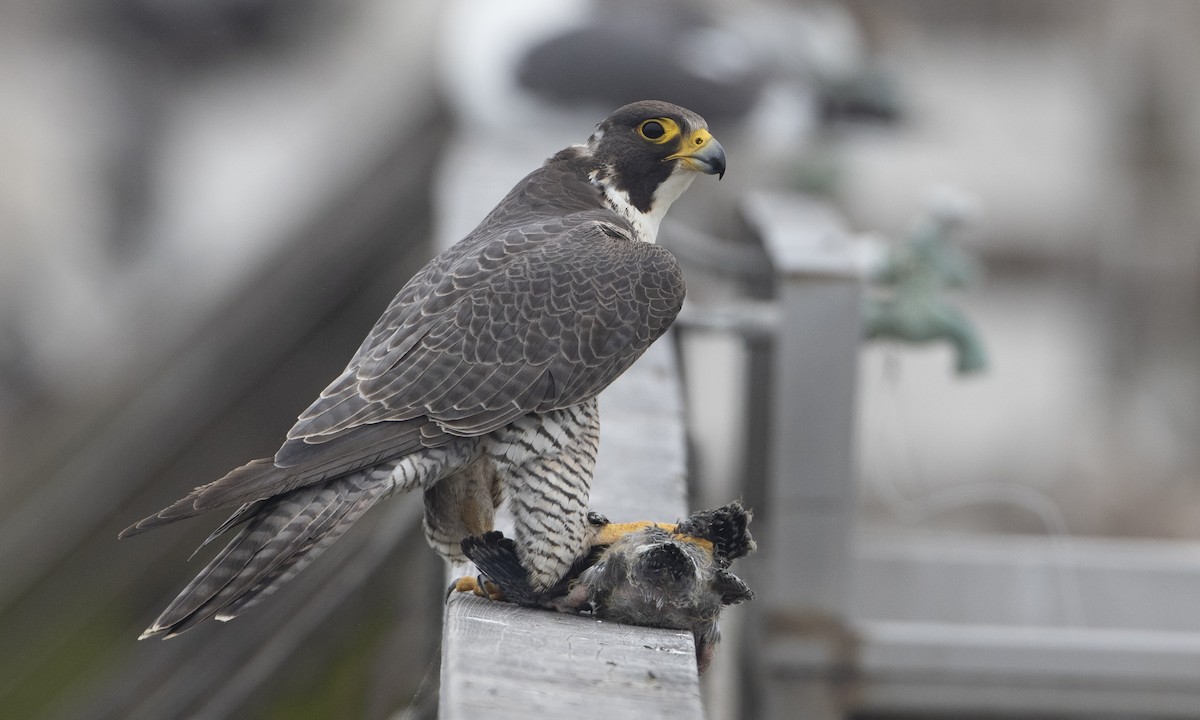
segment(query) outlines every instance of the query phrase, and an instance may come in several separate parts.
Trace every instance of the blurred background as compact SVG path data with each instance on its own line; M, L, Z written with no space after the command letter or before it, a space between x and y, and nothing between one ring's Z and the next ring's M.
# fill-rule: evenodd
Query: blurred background
M741 202L764 191L819 197L839 212L883 309L901 302L887 287L935 229L936 256L960 263L963 288L937 274L891 285L952 309L953 327L922 338L893 325L859 352L854 426L856 532L938 550L988 537L995 547L1028 547L1029 561L1074 589L1022 595L1029 607L997 609L1016 625L1140 629L1143 654L1175 641L1176 675L1143 672L1147 701L1122 708L1124 716L1190 716L1183 704L1154 702L1154 687L1200 679L1200 624L1193 609L1200 578L1200 91L1200 5L1182 0L1145 7L1135 0L616 1L355 0L58 0L0 4L0 529L0 706L17 718L314 717L431 717L435 710L442 569L420 539L415 497L378 509L282 592L230 626L205 626L169 643L133 641L199 565L184 562L216 522L195 521L117 544L118 530L247 459L271 454L295 417L343 365L396 290L437 249L465 234L516 180L624 102L660 97L702 113L730 156L723 183L697 183L677 205L661 239L685 261L690 305L680 333L692 452L692 506L715 506L745 493L750 355L740 323L714 333L713 315L748 298ZM712 719L747 716L733 650L706 680ZM954 704L845 704L851 714L1018 712L969 698ZM1111 614L1089 612L1088 557L1109 569L1099 593L1122 597ZM1018 710L1053 715L1092 712L1085 693ZM854 611L887 619L897 574ZM961 372L964 347L981 361ZM1161 577L1120 572L1161 567Z

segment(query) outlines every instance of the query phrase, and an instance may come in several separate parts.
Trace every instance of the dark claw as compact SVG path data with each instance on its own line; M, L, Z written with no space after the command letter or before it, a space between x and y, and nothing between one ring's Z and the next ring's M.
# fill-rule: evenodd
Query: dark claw
M445 594L443 602L448 602L449 598L456 592L457 588L458 580L462 578L456 578L449 586Z
M488 590L487 583L491 581L485 575L481 573L476 576L476 584L477 590L482 592L476 593L482 595L482 597L490 602L494 600Z
M601 526L609 524L609 521L607 517L599 513L590 510L587 515L588 523L594 526Z

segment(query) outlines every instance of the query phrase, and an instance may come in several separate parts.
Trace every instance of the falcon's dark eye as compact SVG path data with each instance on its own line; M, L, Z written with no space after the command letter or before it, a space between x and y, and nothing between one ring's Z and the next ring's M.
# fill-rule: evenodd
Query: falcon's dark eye
M673 119L663 117L644 120L637 126L637 131L642 138L654 144L662 145L678 137L680 133L679 126Z
M653 140L661 138L666 132L663 126L659 121L651 120L643 123L639 129L642 136L648 139Z

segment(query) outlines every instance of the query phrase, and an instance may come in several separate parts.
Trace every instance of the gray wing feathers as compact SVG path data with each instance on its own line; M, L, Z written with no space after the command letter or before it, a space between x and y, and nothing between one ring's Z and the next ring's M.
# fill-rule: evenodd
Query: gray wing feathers
M664 249L632 240L622 229L583 213L574 221L559 219L550 224L514 228L465 256L444 261L415 306L394 305L372 336L388 339L389 351L360 351L357 360L301 417L289 436L314 439L351 428L359 423L426 418L449 434L481 434L494 430L522 414L565 407L593 396L620 374L671 324L683 300L683 282L673 258Z

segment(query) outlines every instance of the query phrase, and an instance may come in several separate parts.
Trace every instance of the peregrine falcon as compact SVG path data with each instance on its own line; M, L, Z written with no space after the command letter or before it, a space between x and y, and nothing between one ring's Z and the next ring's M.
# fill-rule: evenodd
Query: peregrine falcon
M593 545L575 562L568 573L551 588L541 591L532 588L512 541L495 531L463 539L462 550L484 574L481 578L461 578L451 586L451 591L472 592L493 599L503 599L525 606L543 607L571 613L590 611L597 617L629 624L689 630L693 631L699 672L705 672L720 638L718 620L722 607L752 599L754 593L728 569L733 560L745 556L757 547L748 529L752 515L738 501L714 510L694 513L679 524L647 522L608 524L600 515L590 518L598 527Z
M449 561L465 561L459 541L492 529L495 509L506 500L514 518L515 549L533 587L550 588L564 575L594 535L586 507L600 437L596 397L666 331L680 310L685 290L679 267L669 252L654 244L661 218L699 173L724 175L725 153L698 114L664 101L642 101L622 107L600 123L585 144L567 147L519 182L470 234L426 264L400 291L344 369L299 418L274 456L248 462L121 532L124 537L209 510L234 509L205 543L238 526L238 532L141 636L174 636L209 618L230 620L304 567L377 501L416 488L424 494L424 529L429 544Z

